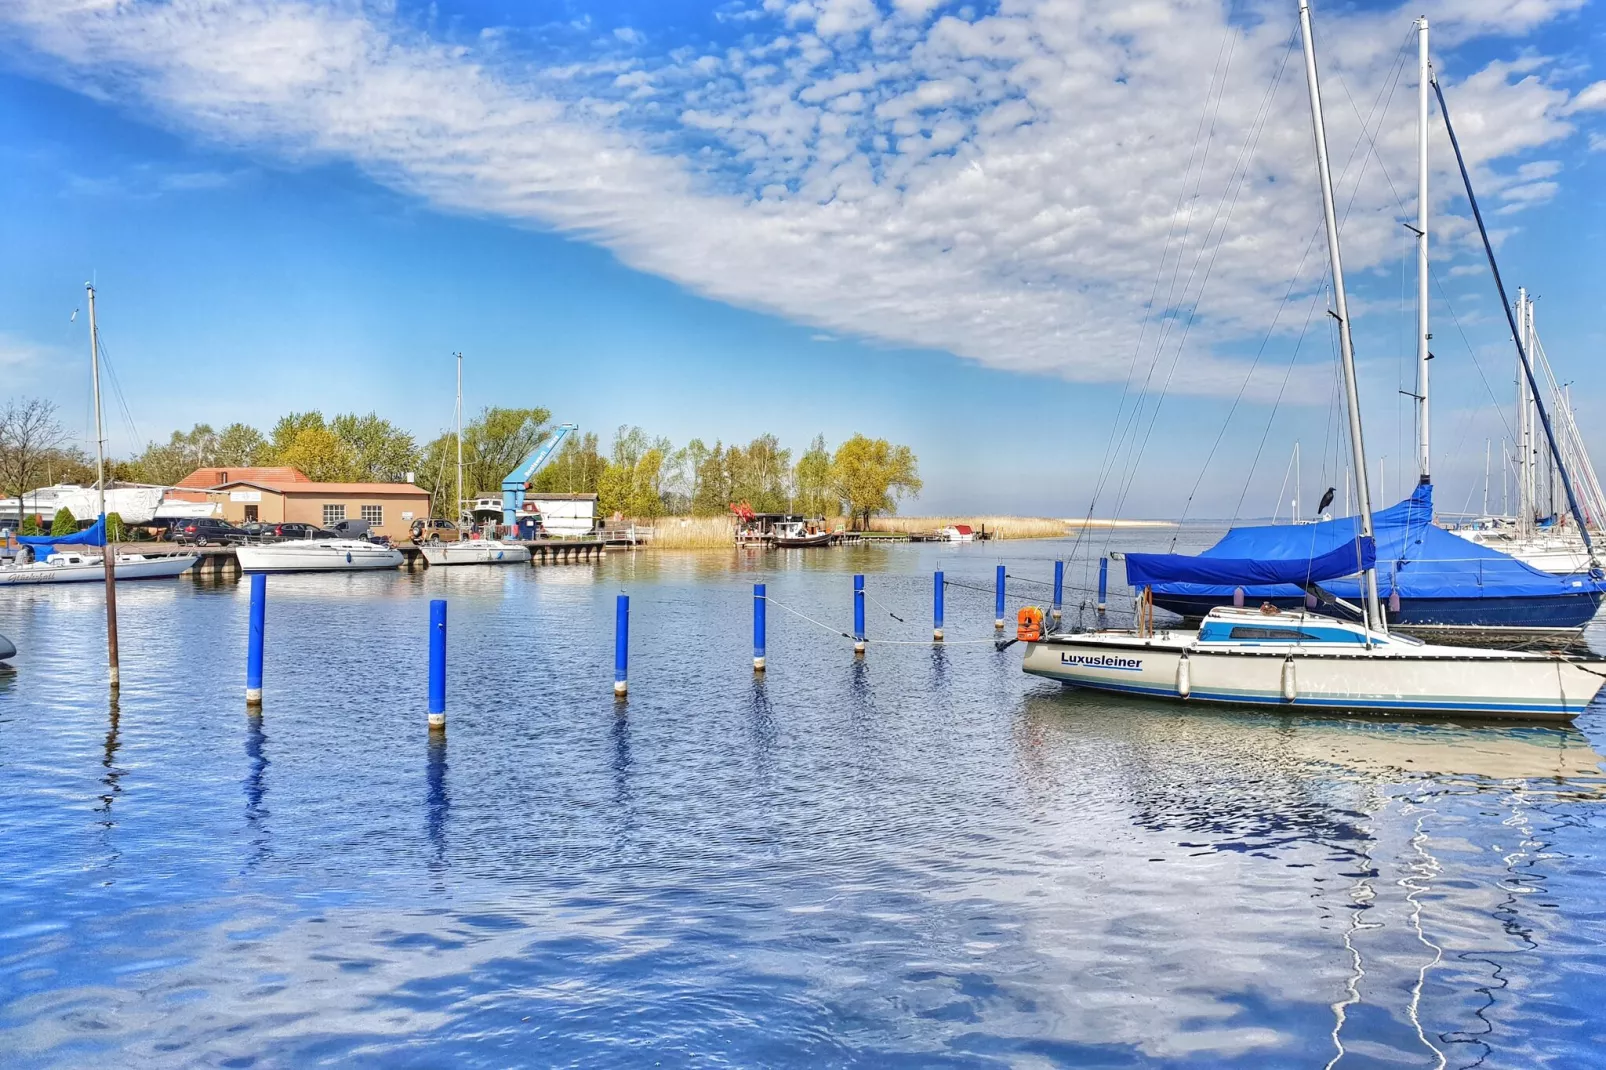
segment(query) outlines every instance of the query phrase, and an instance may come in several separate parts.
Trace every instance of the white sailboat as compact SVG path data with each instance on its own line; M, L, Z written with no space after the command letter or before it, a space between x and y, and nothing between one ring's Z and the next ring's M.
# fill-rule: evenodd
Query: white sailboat
M329 537L282 541L275 543L242 545L236 548L237 559L243 572L255 572L349 571L396 568L405 561L402 552L389 546L364 540Z
M532 553L522 542L499 539L460 539L456 542L432 542L420 545L419 549L430 566L484 564L488 565L529 563ZM456 497L459 513L458 524L461 531L464 516L462 440L462 354L457 352L456 446L457 450Z
M98 330L95 315L95 289L86 283L91 347L92 386L97 442L97 522L88 529L70 536L18 536L33 559L0 564L0 587L105 581L108 594L108 622L113 638L110 645L115 650L115 581L177 577L198 561L196 554L145 555L117 552L106 528L105 481L105 441L100 393ZM111 556L84 552L84 546L112 546Z
M1189 701L1261 704L1339 712L1470 715L1565 721L1583 710L1606 682L1606 664L1561 656L1430 645L1390 633L1379 601L1371 502L1350 329L1308 0L1299 0L1299 14L1326 231L1359 510L1357 542L1308 560L1238 560L1163 554L1126 554L1128 581L1141 589L1137 628L1042 635L1023 626L1024 671L1080 687ZM1313 584L1359 571L1363 577L1363 624L1340 621L1306 612L1220 607L1211 610L1196 629L1155 632L1150 586L1170 582ZM1427 87L1425 43L1421 48L1423 93ZM1417 22L1425 39L1426 19Z

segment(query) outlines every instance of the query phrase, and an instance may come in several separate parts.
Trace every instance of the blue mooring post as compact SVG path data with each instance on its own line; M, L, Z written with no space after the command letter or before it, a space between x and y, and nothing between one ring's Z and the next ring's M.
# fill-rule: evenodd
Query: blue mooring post
M943 572L939 570L934 573L934 618L933 637L934 641L942 641L944 637L944 598L945 592Z
M859 655L864 654L866 647L865 624L865 603L864 580L863 574L854 575L854 623L855 653Z
M1006 569L1004 565L999 564L996 571L995 600L995 629L1001 629L1005 628L1005 599Z
M265 617L266 573L254 573L251 577L248 641L248 654L246 692L247 705L255 706L262 704Z
M447 632L447 601L442 599L434 599L430 604L429 685L429 703L428 724L431 731L444 731L446 719L446 654Z
M617 697L627 695L629 616L629 595L617 595L616 614L615 672L614 692Z
M1101 556L1099 569L1098 592L1096 607L1098 611L1104 611L1107 606L1107 588L1109 559Z
M753 644L754 648L753 665L755 673L763 673L766 667L766 584L759 583L754 585L753 594L754 601L753 610Z
M1055 560L1054 567L1053 598L1051 610L1052 619L1059 620L1062 616L1064 567L1064 560Z

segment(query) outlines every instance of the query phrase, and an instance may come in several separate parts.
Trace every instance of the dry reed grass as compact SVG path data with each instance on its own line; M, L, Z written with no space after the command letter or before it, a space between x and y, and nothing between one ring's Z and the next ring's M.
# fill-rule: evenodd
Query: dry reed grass
M935 517L904 517L893 516L872 518L871 529L876 531L933 532L949 526L966 525L978 531L984 526L990 537L1001 539L1056 538L1067 536L1069 529L1067 522L1060 519L1011 516Z
M665 549L730 549L734 544L734 516L729 516L659 517L652 522L654 534L650 545Z

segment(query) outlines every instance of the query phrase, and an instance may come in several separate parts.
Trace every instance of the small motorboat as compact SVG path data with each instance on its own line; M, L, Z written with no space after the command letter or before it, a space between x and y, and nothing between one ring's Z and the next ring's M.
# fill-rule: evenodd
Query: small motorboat
M3 662L17 655L17 650L16 645L4 636L0 634L0 662Z
M959 543L966 543L975 541L976 535L973 529L968 525L954 525L941 529L940 533L948 542Z
M1196 630L1131 629L1043 635L1027 643L1023 671L1082 688L1196 702L1257 705L1338 713L1473 716L1544 721L1568 721L1584 710L1606 682L1606 662L1563 655L1429 645L1413 638L1371 630L1359 623L1266 605L1258 609L1213 608Z
M72 551L50 553L43 561L0 565L0 585L17 585L89 582L103 582L105 577L104 556ZM114 560L114 576L117 581L176 577L191 568L199 558L193 554L171 555L132 555L118 554Z
M490 539L471 539L454 542L439 542L419 545L419 550L430 566L520 564L528 563L531 559L531 553L528 547L517 541Z
M836 535L832 531L819 529L815 525L800 521L792 521L777 525L774 529L773 544L778 548L801 548L827 546L836 541Z
M364 540L333 538L314 538L265 544L239 546L236 551L241 570L248 572L344 571L396 568L404 562L404 556L400 550Z

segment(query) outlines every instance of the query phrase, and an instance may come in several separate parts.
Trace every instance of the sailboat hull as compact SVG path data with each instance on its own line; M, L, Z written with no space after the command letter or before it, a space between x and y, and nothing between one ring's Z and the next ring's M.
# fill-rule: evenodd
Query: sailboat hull
M1468 598L1401 598L1399 612L1388 612L1389 625L1419 634L1458 639L1474 637L1481 641L1504 638L1511 642L1543 641L1548 637L1573 642L1599 610L1603 596L1602 591L1586 589L1572 595ZM1153 595L1154 605L1189 619L1203 618L1212 608L1232 604L1228 595L1166 593L1157 589ZM1303 597L1274 597L1252 601L1267 601L1281 609L1296 610L1304 605ZM1323 603L1320 612L1339 617L1355 618L1341 607Z
M1592 668L1564 658L1422 646L1392 656L1363 650L1315 652L1292 645L1215 651L1201 650L1193 643L1196 633L1163 633L1149 640L1101 633L1052 637L1027 645L1023 671L1081 688L1207 704L1239 704L1338 713L1476 717L1565 722L1582 713L1604 682L1599 662Z

